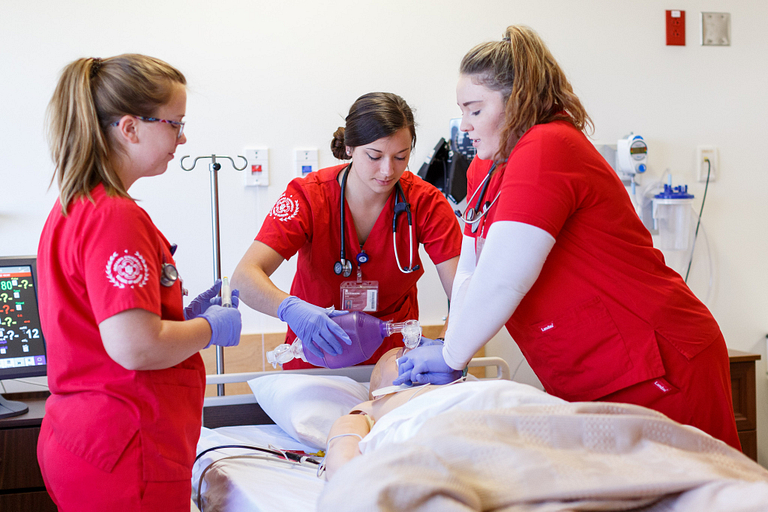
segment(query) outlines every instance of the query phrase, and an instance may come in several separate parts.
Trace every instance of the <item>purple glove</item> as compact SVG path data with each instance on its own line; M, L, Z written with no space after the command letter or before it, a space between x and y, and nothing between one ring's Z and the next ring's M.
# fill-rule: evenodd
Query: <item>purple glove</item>
M323 308L313 305L294 296L288 296L279 306L277 311L279 319L287 323L308 350L320 358L324 357L323 352L336 356L342 353L341 341L347 345L351 345L351 340L341 327L329 318L348 313L348 311L329 311Z
M190 304L184 310L184 316L185 320L190 320L199 316L205 312L211 305L221 305L221 298L219 294L222 282L219 278L211 288L202 293L192 300ZM234 289L231 294L232 296L232 304L235 309L239 306L239 290Z
M393 385L408 384L447 384L454 381L462 376L462 370L455 370L446 364L442 355L443 345L421 346L408 352L398 360L398 367L399 377L393 381Z
M443 340L439 339L432 339L421 336L420 342L419 343L417 347L421 347L434 345L443 346Z
M229 346L234 346L239 344L242 324L240 311L234 307L230 308L216 305L210 305L199 317L204 318L210 325L212 332L211 338L208 344L205 348L215 345L224 347Z

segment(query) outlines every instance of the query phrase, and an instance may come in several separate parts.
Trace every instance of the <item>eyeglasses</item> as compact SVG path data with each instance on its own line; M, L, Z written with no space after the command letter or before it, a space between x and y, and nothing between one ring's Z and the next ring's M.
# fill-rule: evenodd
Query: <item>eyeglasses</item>
M137 116L132 116L138 119L147 122L158 122L165 123L169 124L178 129L177 138L178 140L182 137L184 130L185 122L181 122L151 117ZM119 121L115 121L111 126L118 126Z

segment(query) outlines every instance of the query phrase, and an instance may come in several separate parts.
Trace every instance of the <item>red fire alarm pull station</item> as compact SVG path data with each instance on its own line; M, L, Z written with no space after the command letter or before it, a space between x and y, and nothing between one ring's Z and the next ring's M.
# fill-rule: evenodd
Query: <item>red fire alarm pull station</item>
M681 10L666 10L666 45L676 45L685 46L685 11Z

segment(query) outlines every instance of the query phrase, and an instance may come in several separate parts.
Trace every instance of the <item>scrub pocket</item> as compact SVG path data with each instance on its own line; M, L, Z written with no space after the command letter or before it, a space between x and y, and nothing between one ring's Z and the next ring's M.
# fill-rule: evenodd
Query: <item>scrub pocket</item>
M96 467L106 472L111 472L115 465L138 430L139 422L134 410L124 402L108 395L94 392L72 394L63 398L53 395L46 406L46 419L49 423L55 439L62 447Z
M617 390L622 385L618 382L633 366L623 338L605 306L598 296L577 306L559 317L529 326L527 330L527 346L524 351L537 375L545 386L550 387L553 393L567 400L592 400Z
M204 391L203 387L204 377L195 369L174 367L169 369L149 371L145 374L149 381L154 394L151 398L149 412L142 419L142 446L144 450L144 477L146 481L166 481L181 480L191 477L191 469L195 454L195 449L200 434Z

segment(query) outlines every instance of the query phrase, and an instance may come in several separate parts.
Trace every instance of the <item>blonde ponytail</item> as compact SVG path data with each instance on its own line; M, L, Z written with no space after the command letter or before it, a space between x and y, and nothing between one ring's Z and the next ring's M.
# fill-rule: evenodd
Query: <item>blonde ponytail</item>
M64 69L48 107L48 137L55 168L54 179L58 182L60 201L64 215L72 201L78 198L90 198L91 189L102 183L108 195L130 197L115 170L115 155L121 148L108 136L110 125L124 115L152 116L155 110L170 100L174 84L187 84L184 76L177 70L161 60L137 54L127 54L106 59L86 58L75 60Z

